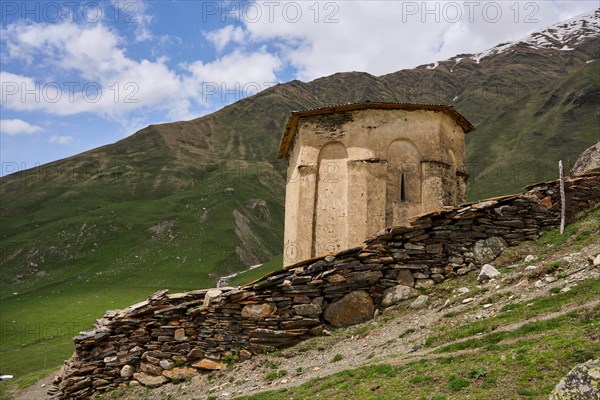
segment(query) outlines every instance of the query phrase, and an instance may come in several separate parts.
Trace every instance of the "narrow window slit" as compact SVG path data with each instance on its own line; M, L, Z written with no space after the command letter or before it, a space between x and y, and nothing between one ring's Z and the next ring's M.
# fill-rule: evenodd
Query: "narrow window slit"
M399 181L399 201L402 202L406 202L407 200L406 185L406 179L405 175L402 171L400 174Z

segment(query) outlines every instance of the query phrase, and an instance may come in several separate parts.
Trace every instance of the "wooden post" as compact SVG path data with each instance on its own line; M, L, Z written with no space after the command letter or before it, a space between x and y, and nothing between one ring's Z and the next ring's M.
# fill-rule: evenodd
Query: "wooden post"
M562 160L560 160L559 163L559 175L560 187L561 209L561 217L560 232L561 236L564 232L565 224L565 216L566 204L564 186L563 167Z

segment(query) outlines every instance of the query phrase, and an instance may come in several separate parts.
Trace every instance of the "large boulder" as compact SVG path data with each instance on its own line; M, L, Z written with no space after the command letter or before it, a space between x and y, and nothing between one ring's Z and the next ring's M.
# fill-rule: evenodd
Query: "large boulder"
M497 237L492 237L477 241L474 246L473 251L476 259L479 263L479 265L488 263L492 261L502 253L508 246L506 242L503 238Z
M339 327L343 327L365 322L372 319L375 311L375 307L372 299L365 291L354 291L346 295L339 300L333 303L327 307L324 313L324 319L329 322L332 326Z
M600 141L586 150L581 154L575 163L570 172L570 176L575 176L582 175L586 172L593 169L600 168Z
M595 359L576 366L559 382L549 396L549 400L579 400L600 399L600 359Z
M415 289L411 287L401 285L397 285L387 289L383 293L382 306L387 307L396 304L402 301L410 299L418 296L419 292Z

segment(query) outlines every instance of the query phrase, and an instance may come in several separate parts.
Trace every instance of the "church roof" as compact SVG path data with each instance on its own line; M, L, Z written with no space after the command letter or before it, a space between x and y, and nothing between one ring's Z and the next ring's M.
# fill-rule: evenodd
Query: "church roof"
M453 119L463 130L465 134L476 128L463 116L451 106L445 105L429 104L396 103L386 102L365 102L361 103L353 103L299 111L292 112L287 122L281 142L278 157L285 158L296 133L298 123L301 118L310 116L331 114L341 112L368 109L381 109L404 110L412 111L417 110L440 111L445 113Z

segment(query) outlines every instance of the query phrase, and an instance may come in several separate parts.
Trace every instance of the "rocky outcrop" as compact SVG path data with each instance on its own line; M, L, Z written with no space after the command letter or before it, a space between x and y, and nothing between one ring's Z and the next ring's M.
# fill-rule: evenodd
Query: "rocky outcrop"
M345 326L371 319L375 312L402 301L413 304L415 310L425 305L427 298L415 299L417 292L414 288L427 287L481 267L474 249L481 241L512 246L538 237L543 229L558 225L560 204L557 181L533 185L527 193L501 197L428 214L415 219L410 227L393 227L382 230L359 247L287 266L243 287L202 290L169 295L166 290L155 293L147 300L124 309L108 311L90 332L82 332L75 340L75 354L65 365L50 391L54 399L78 399L122 385L137 384L153 387L168 382L179 382L181 377L224 369L228 360L249 358L254 354L291 345L322 333L327 326ZM568 218L574 218L580 211L600 204L600 171L565 181Z
M600 143L597 143L586 150L581 154L575 163L570 172L572 176L577 176L582 175L591 170L600 168Z
M549 400L581 400L600 399L600 359L595 360L591 360L585 363L575 366L556 386L549 396Z

